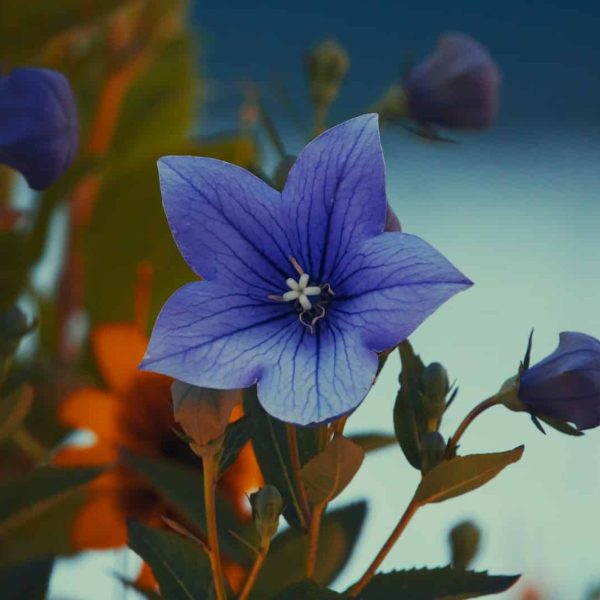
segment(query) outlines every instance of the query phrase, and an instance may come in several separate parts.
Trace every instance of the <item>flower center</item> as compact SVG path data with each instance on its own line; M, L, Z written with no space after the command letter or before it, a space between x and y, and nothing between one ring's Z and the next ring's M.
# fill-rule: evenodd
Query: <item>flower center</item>
M316 323L325 316L326 308L334 293L329 284L319 285L310 284L310 275L304 272L302 268L296 260L292 257L290 259L299 276L297 280L291 277L286 280L286 284L289 289L280 296L273 295L269 295L270 299L282 302L289 302L293 303L301 323L309 328L312 333Z

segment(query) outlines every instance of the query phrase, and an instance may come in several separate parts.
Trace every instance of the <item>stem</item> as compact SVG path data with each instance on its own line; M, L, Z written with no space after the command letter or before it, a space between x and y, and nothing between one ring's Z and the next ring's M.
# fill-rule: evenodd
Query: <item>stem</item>
M311 519L310 510L305 488L300 475L301 466L296 428L294 425L287 423L286 428L287 438L294 479L294 484L298 493L300 506L305 523L308 524Z
M261 569L268 552L270 545L270 540L267 540L261 547L249 574L248 575L243 588L238 599L239 600L246 600L248 597L255 583L257 577Z
M357 583L348 590L347 595L351 598L357 597L370 581L374 574L396 542L420 506L420 504L413 498L406 509L395 528L392 532L371 564Z
M12 431L11 436L13 442L30 458L35 462L38 463L45 461L48 456L48 450L23 426L21 425Z
M316 107L315 106L314 121L314 138L324 132L326 128L326 124L329 105L321 105Z
M215 496L217 465L214 455L202 456L203 468L204 492L207 532L209 555L217 600L226 600L227 597L225 588L219 547L216 515Z
M446 457L448 458L452 457L460 439L468 427L475 419L479 415L489 408L501 404L502 400L502 394L495 394L474 407L463 420L448 443L446 451Z
M315 571L318 547L321 519L327 504L327 502L325 501L313 507L313 511L309 531L309 544L306 563L305 576L308 579L313 578Z

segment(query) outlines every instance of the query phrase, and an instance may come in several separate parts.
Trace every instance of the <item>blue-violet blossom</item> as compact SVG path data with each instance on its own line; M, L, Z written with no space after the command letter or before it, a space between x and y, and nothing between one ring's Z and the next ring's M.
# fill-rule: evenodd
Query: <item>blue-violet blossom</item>
M52 70L40 68L16 68L4 77L0 76L0 163L6 164L22 173L31 188L37 190L45 189L57 179L70 165L75 156L78 147L79 133L77 113L75 101L69 82L62 74Z
M498 68L486 49L474 39L464 34L448 34L440 38L437 50L411 70L404 87L408 102L408 111L411 117L423 125L436 125L446 127L478 130L488 128L496 116L498 108L498 94L501 77Z
M543 360L521 374L518 393L519 399L528 411L535 415L551 417L574 423L580 430L593 428L600 425L600 341L586 334L573 332L562 332L557 349Z
M384 165L376 114L356 117L321 134L300 153L281 193L243 169L215 159L183 156L163 157L158 163L164 206L172 233L184 258L205 281L189 283L173 294L158 316L142 368L164 373L198 386L222 389L244 387L258 383L258 400L271 415L288 422L307 424L329 421L352 410L363 400L373 383L378 363L376 351L391 348L403 340L430 314L453 295L472 283L439 253L418 237L398 232L383 233L387 210Z

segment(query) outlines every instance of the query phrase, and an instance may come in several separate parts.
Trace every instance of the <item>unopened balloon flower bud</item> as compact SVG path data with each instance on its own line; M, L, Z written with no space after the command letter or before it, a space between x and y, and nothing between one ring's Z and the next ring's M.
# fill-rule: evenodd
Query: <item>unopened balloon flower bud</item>
M428 472L442 461L446 450L446 443L442 435L436 431L424 433L421 439L421 470L423 474Z
M177 380L173 382L171 389L175 421L179 423L190 440L190 445L193 451L200 456L204 456L214 454L219 451L224 433L234 406L242 401L242 390L220 390L198 387Z
M342 83L347 73L350 64L348 55L340 44L332 40L326 40L307 53L305 57L305 67L312 100L315 106L321 108L326 108L334 101L338 94Z
M281 495L275 486L268 484L250 496L250 500L252 508L252 512L256 528L261 540L261 544L268 544L277 531L279 524L279 520L283 507L283 503Z
M452 565L455 569L466 570L472 562L478 552L480 544L480 530L472 521L466 520L453 527L449 535L449 541L451 549L451 561Z
M446 399L449 389L449 383L447 371L440 363L435 362L428 365L424 370L421 376L421 381L423 396L423 404L427 415L428 427L430 431L437 430L445 409Z
M378 113L382 124L386 122L395 123L403 120L408 117L408 109L406 93L400 84L394 84L385 91L382 96L371 108L374 112Z

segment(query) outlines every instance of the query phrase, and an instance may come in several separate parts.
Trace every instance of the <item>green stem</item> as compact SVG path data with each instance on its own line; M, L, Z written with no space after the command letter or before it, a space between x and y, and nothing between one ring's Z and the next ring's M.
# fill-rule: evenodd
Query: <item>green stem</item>
M215 494L217 470L217 464L214 455L202 456L203 468L204 492L206 519L209 555L213 577L216 596L216 600L226 600L227 596L224 581L219 546L216 513Z
M307 555L305 573L305 577L308 579L313 578L315 570L317 557L321 520L327 504L326 500L318 505L314 506L311 519L309 533L309 545Z
M294 484L299 498L299 502L304 521L307 525L311 519L310 510L305 488L300 475L301 466L296 428L293 424L286 423L286 430L291 463L294 477Z
M247 600L256 581L258 575L261 569L268 552L270 545L270 540L266 540L264 544L262 545L253 565L238 599L239 600Z
M460 424L456 431L448 443L446 451L446 457L450 458L453 456L459 441L467 428L481 413L492 407L502 403L502 396L500 393L492 396L486 399L474 407L467 415Z
M44 462L48 456L48 450L23 426L21 425L12 431L11 436L13 442L29 457L36 463Z

